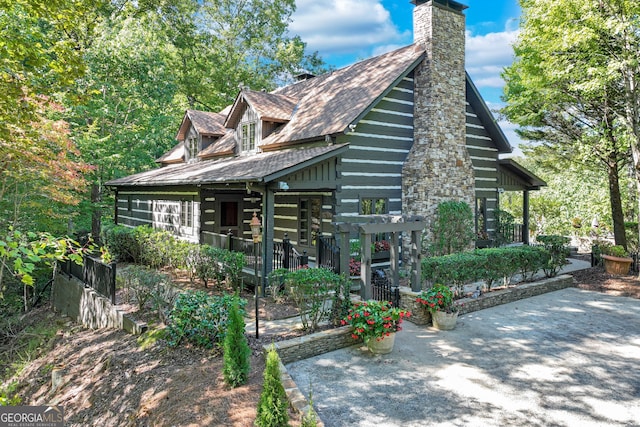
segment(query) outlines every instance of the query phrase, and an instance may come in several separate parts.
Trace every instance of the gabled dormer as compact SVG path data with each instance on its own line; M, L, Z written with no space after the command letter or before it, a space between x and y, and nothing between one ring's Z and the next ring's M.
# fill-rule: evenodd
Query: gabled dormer
M185 114L177 135L176 139L181 142L182 148L183 161L187 163L193 162L199 160L199 154L213 144L218 140L226 135L227 131L224 127L225 115L218 113L213 113L194 110L187 110Z
M236 98L224 123L224 127L234 130L236 145L236 154L250 154L258 152L262 140L268 136L275 130L290 120L295 110L297 100L287 96L250 90L245 88L241 90Z

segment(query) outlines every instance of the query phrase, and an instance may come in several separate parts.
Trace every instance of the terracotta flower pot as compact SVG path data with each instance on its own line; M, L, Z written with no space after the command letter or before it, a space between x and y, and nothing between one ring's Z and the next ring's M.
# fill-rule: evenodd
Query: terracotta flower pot
M629 272L630 266L633 261L633 258L624 258L608 255L602 255L604 262L605 269L607 273L615 275L627 275Z

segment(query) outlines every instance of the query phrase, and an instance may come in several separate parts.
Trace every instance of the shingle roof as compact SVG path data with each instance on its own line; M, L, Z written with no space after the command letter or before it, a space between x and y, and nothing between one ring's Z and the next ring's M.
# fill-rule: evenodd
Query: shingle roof
M184 156L185 152L184 147L184 143L180 142L174 146L171 150L166 153L159 158L155 160L158 163L168 164L169 163L178 163L184 161Z
M294 114L286 125L262 141L264 145L285 143L312 139L343 132L368 108L391 87L392 83L415 66L425 55L424 49L418 45L410 45L391 52L365 60L335 71L279 89L273 93L290 97L298 100Z
M227 134L223 136L216 141L208 147L201 151L197 156L204 159L215 157L233 155L235 152L236 141L235 138L235 134L233 130L228 130Z
M221 136L225 134L226 130L224 124L226 116L220 113L207 112L196 110L186 110L184 118L177 135L175 139L182 141L184 140L189 127L189 123L191 123L200 135L209 136Z
M260 119L264 121L281 122L283 123L288 121L294 111L297 101L296 99L283 95L259 91L255 91L244 88L238 95L232 107L224 125L229 128L235 128L244 110L243 106L249 105L257 114Z
M269 182L287 174L292 173L340 154L348 149L348 143L330 146L296 149L289 149L215 160L209 160L192 163L172 165L109 181L105 185L114 187L123 186L178 185L191 184L189 185L241 182Z

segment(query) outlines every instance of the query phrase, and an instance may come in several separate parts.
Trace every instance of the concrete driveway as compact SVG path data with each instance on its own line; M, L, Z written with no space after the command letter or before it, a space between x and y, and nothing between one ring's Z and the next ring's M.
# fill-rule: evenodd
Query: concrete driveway
M454 331L441 331L404 322L404 330L397 334L395 348L391 354L374 356L358 345L287 365L287 369L303 394L308 396L310 384L314 405L326 427L349 426L579 426L640 426L640 300L570 288L461 316Z

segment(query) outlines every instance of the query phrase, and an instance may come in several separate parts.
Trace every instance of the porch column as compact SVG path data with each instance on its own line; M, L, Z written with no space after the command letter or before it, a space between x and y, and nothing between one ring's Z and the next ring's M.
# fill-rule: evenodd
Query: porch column
M262 277L261 279L263 291L263 296L266 289L266 278L273 268L274 222L274 191L267 187L263 193L262 208L263 239L262 244Z
M528 245L529 243L529 191L524 189L523 194L523 217L522 236L523 244Z
M344 273L348 276L350 276L350 270L349 266L350 256L350 246L349 241L350 233L348 230L339 228L339 233L340 261L340 274Z

